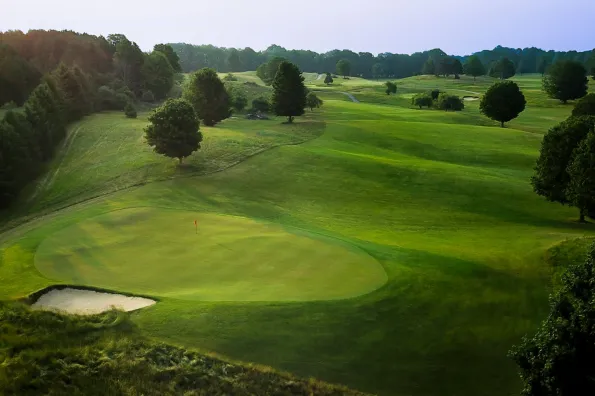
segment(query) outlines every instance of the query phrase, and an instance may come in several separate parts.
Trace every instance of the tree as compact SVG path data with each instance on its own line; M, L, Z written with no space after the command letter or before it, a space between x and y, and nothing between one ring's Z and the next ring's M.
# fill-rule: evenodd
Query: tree
M577 101L574 108L572 112L572 116L589 116L587 115L595 116L595 93L590 93L583 97Z
M494 84L489 88L481 99L480 106L480 111L488 117L501 123L501 127L504 127L504 123L516 118L525 108L526 104L526 100L523 94L520 90L517 84L511 81L502 81Z
M571 117L550 129L543 139L540 152L535 169L535 174L532 176L531 181L534 191L539 195L545 197L548 201L555 202L565 205L570 203L566 193L570 180L570 176L567 171L568 166L573 159L573 152L586 137L591 132L595 129L595 117Z
M173 86L174 82L174 70L170 64L165 54L159 51L155 51L146 56L141 71L143 79L143 85L146 90L150 90L154 95L157 100L160 100L166 97L166 96Z
M204 68L192 74L184 92L183 97L192 104L198 117L208 126L212 126L224 119L230 117L230 99L227 90L214 69Z
M542 74L543 77L547 70L548 69L549 63L547 59L543 58L539 63L539 64L537 68L538 73Z
M428 58L424 64L422 70L422 74L427 75L434 75L436 71L436 69L434 61L432 58Z
M177 158L181 164L183 159L199 149L202 139L202 135L199 129L200 123L194 110L191 104L183 99L169 99L160 107L154 111L149 118L150 123L145 129L145 136L149 146L153 147L155 152L171 158Z
M462 74L464 70L460 60L455 58L454 60L453 58L452 68L452 72L455 76L455 79L459 79L460 74Z
M341 75L345 78L350 75L351 71L351 64L348 60L342 59L337 62L336 67L336 74Z
M52 74L52 78L55 80L58 87L63 94L64 103L67 113L67 120L72 121L80 119L81 117L90 112L88 105L88 100L85 96L85 90L71 68L62 63Z
M242 89L238 87L233 85L228 85L228 92L230 99L231 106L234 110L238 111L242 111L246 107L248 103L246 92Z
M227 64L229 71L234 72L238 72L242 70L241 60L240 59L239 52L234 48L232 48L229 53L228 57L227 58Z
M438 89L434 89L430 91L429 94L434 101L438 99L439 96L442 92Z
M20 190L28 180L26 176L28 172L28 168L31 164L26 147L26 143L20 133L4 120L0 120L0 207L4 207L14 200Z
M449 110L456 111L460 111L464 109L464 104L462 100L458 96L445 94L446 93L442 93L438 96L437 103L437 107L442 110L448 111Z
M510 355L519 366L524 387L522 394L527 396L568 395L595 395L595 366L592 361L595 350L595 288L595 246L591 246L585 261L581 264L570 265L563 275L560 288L550 296L550 312L534 336L524 338L520 345L513 347Z
M155 96L152 91L148 90L144 90L141 96L141 100L144 102L146 102L151 103L155 101Z
M588 90L588 80L586 76L586 69L581 63L574 61L558 61L549 68L548 72L543 78L543 90L552 98L557 99L566 104L567 101L580 98L586 95Z
M595 208L595 131L591 131L587 136L574 151L573 157L567 169L570 179L566 193L567 197L571 204L579 209L580 213L580 221L584 223L585 217L588 213L589 208Z
M125 115L127 118L137 118L137 111L134 105L130 102L129 102L125 105L124 109Z
M465 63L464 67L464 71L466 75L474 76L474 82L476 78L478 76L485 75L485 68L479 57L475 55L469 57Z
M490 76L495 78L499 78L503 80L512 77L516 74L516 68L513 62L506 57L503 57L498 61L494 64L490 71Z
M29 63L24 59L12 48L0 42L0 88L0 107L6 103L13 101L19 106L22 106L28 96L38 83L41 76L39 72Z
M392 94L396 94L397 90L397 87L395 83L388 81L384 84L386 88L384 92L388 95Z
M292 123L295 116L299 116L304 114L304 109L306 105L306 89L304 85L304 78L301 72L295 64L285 61L280 64L277 73L273 82L273 94L271 100L271 106L276 115L288 117L288 123Z
M306 103L307 107L311 109L312 112L314 108L319 108L323 103L323 101L319 98L317 96L314 92L309 92L307 95L306 99Z
M334 81L330 73L327 73L325 77L324 82L327 85L329 85L333 83Z
M273 57L265 63L259 66L256 71L259 78L267 85L271 84L279 68L279 65L287 59L280 57Z
M433 104L433 102L432 97L428 94L418 94L412 97L412 104L419 106L420 110L423 106L430 108Z
M377 79L382 77L385 74L383 66L381 63L375 63L372 67L371 73L372 71L372 76Z
M156 44L153 49L154 52L159 52L163 53L166 57L171 66L175 73L179 73L182 71L178 54L174 50L171 45L165 44Z
M252 106L253 110L255 110L259 112L268 112L270 109L270 104L268 99L263 97L257 97L259 98L255 98L252 102Z
M115 43L114 65L117 76L136 94L140 90L142 81L141 69L144 61L144 55L136 43L129 41L124 35L116 35L121 37L114 38L113 35L108 35L108 41L111 37Z

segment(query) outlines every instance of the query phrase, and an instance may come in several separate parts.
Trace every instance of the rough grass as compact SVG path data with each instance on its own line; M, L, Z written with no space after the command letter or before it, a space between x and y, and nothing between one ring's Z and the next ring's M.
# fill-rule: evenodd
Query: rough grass
M0 235L0 299L15 298L61 280L44 278L34 267L35 253L44 240L66 228L113 210L140 206L240 216L333 238L366 252L381 263L389 279L379 290L354 298L334 301L298 302L192 301L166 296L156 305L131 316L142 334L185 347L198 348L371 392L390 395L489 395L516 394L521 388L514 363L505 357L508 350L526 334L533 332L547 314L552 270L546 259L548 249L566 240L595 235L593 224L579 224L577 210L550 203L533 194L529 182L543 133L570 113L571 106L551 105L536 93L524 114L503 129L481 116L473 101L460 113L413 109L402 95L435 87L445 90L469 88L473 80L455 81L433 78L400 80L398 95L385 99L380 81L345 81L353 86L319 87L325 105L291 128L277 121L253 123L233 119L218 126L234 136L238 143L222 140L219 153L234 152L255 137L254 127L274 131L267 150L220 172L193 177L176 177L176 166L146 150L136 126L106 129L102 125L113 116L105 113L89 120L90 126L72 142L69 172L60 173L53 183L30 203L31 211L59 207L58 202L76 202L96 187L99 192L111 192L110 182L127 173L126 158L156 167L151 178L132 177L145 183L37 219ZM343 91L351 92L364 103L346 102ZM489 84L488 80L470 91L483 93ZM301 145L281 145L290 135ZM94 162L84 162L88 152ZM343 275L336 282L351 281ZM204 165L212 162L206 155Z

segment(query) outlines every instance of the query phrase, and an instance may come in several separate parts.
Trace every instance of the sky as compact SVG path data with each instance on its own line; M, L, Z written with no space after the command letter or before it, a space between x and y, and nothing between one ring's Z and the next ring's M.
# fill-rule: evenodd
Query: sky
M439 47L449 54L463 55L500 45L518 48L535 46L544 49L585 51L595 48L595 0L458 0L454 1L434 0L325 0L296 2L285 0L186 0L91 0L0 0L0 30L65 29L105 36L111 33L123 33L147 52L156 43L181 42L262 50L274 43L289 49L308 49L319 52L335 49L346 49L376 54L384 52L410 53Z

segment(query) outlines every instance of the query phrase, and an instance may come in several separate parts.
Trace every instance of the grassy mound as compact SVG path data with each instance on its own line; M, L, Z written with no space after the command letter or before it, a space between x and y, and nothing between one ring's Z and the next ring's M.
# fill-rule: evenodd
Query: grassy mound
M114 211L65 228L48 237L38 248L35 261L37 267L44 276L71 284L88 285L140 293L194 300L269 301L320 300L352 297L372 291L386 282L386 275L382 267L371 257L330 239L287 231L281 227L238 217L146 208ZM198 229L195 234L194 219L198 219Z

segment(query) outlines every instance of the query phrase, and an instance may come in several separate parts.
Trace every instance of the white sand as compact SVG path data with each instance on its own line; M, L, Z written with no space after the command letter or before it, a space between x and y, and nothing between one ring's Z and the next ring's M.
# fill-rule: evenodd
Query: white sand
M472 97L466 96L468 97L463 97L463 100L466 101L476 101L480 99L477 97Z
M156 303L154 300L138 297L130 297L119 294L104 293L86 290L66 288L61 290L55 289L50 291L42 295L32 306L35 309L62 311L73 314L91 315L107 311L114 307L126 311L132 311L152 305Z

